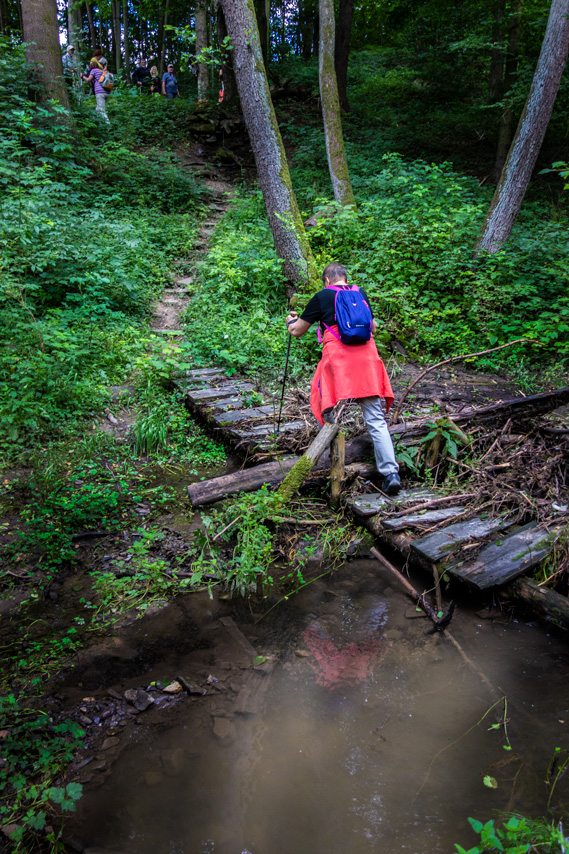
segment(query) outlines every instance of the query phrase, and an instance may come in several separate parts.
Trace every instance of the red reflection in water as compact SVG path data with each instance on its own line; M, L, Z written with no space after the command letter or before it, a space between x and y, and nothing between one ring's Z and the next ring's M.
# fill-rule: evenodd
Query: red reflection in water
M315 672L317 684L325 687L332 688L354 685L370 678L376 665L382 662L391 644L382 637L377 637L359 644L352 642L338 649L331 637L321 637L321 630L308 627L305 631L303 637L308 650L314 658L308 662Z

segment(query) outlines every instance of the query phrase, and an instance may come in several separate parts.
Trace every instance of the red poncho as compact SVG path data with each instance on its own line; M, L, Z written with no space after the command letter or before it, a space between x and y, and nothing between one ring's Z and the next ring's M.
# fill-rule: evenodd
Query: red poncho
M377 396L385 399L387 412L395 399L383 361L379 357L373 337L364 345L345 345L326 329L324 336L324 345L321 359L317 367L311 386L311 409L319 424L323 424L322 412L334 406L341 400ZM337 334L337 325L333 327Z

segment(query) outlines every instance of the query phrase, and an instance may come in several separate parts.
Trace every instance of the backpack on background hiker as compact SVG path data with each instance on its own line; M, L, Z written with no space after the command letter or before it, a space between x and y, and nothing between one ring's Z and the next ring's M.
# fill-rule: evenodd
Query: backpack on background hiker
M112 91L114 84L114 77L107 69L106 65L102 72L102 74L98 81L99 85L108 92Z
M326 287L336 291L335 304L335 314L339 335L325 323L323 325L341 342L348 345L356 345L365 344L370 340L373 320L371 310L360 291L359 286L346 284L341 286L330 285ZM319 325L318 330L318 340L322 341Z

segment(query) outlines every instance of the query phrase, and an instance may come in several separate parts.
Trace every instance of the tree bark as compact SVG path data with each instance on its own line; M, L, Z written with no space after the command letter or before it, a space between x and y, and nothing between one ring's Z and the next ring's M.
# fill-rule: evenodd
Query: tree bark
M117 73L120 70L121 64L121 32L120 11L119 0L111 0L112 25L113 39L113 43L115 58L115 67Z
M250 0L221 0L227 28L233 44L232 58L244 118L254 155L261 187L277 253L281 261L285 277L293 284L301 284L309 280L317 281L318 277L315 264L302 221L292 186L288 164L270 93L263 60L254 10Z
M123 29L124 37L124 61L125 77L127 81L130 81L130 59L129 36L128 7L128 0L123 0Z
M522 4L521 0L516 0L508 28L508 39L502 97L511 89L514 84L517 74L521 32L521 20ZM511 103L509 103L500 117L498 133L498 138L493 176L494 182L498 183L504 166L511 143L514 129L514 111Z
M343 111L349 112L349 104L347 94L347 74L350 49L351 34L354 0L340 0L335 39L335 66L340 106Z
M58 100L64 108L69 109L69 101L67 88L64 82L62 60L59 38L59 30L55 0L22 0L23 33L26 44L26 57L35 67L40 82L46 90L49 96Z
M270 0L255 0L255 6L260 40L264 63L267 66L269 59L270 35Z
M208 46L207 31L207 10L204 3L200 2L195 9L195 29L196 33L195 50L196 57ZM198 100L204 100L207 98L209 86L208 75L208 66L203 62L197 62L197 84Z
M344 145L337 85L334 62L335 22L333 0L319 0L320 26L319 61L319 78L327 157L331 181L335 200L344 206L356 204L350 180Z
M79 6L74 8L74 4L73 0L68 0L67 8L68 12L68 44L72 44L75 48L75 56L78 57L80 53L83 39L82 23L81 10Z
M552 0L548 22L531 88L499 182L492 200L480 238L476 247L477 254L483 250L491 254L497 252L509 237L529 183L547 128L569 51L569 0Z

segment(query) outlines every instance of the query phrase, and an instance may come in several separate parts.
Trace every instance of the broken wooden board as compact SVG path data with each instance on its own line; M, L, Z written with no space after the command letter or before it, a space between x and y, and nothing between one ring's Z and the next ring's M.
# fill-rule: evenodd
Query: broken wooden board
M215 386L196 390L190 389L186 391L188 399L193 403L198 404L220 399L226 397L231 397L239 393L253 390L254 386L250 383L230 383L216 387Z
M422 511L415 514L410 514L397 518L390 519L386 518L382 520L382 524L385 529L393 531L401 530L421 525L429 525L450 519L459 515L467 509L461 505L455 505L435 509Z
M227 412L222 413L214 416L215 423L221 426L228 424L250 419L265 418L273 412L273 407L271 405L262 407L254 407Z
M359 516L366 517L375 515L386 509L391 508L395 506L399 508L412 502L415 503L425 502L439 497L429 489L421 489L408 490L402 489L396 496L388 496L382 493L362 495L354 499L349 499L347 505Z
M446 572L481 589L502 585L514 579L541 562L551 550L555 534L537 526L534 522L502 539L485 546L474 560L462 560L445 567Z
M451 525L445 528L414 540L411 544L411 549L416 552L422 557L434 563L447 556L457 548L473 540L480 540L497 530L504 527L508 524L501 518L491 517L484 519L476 517L469 520Z

